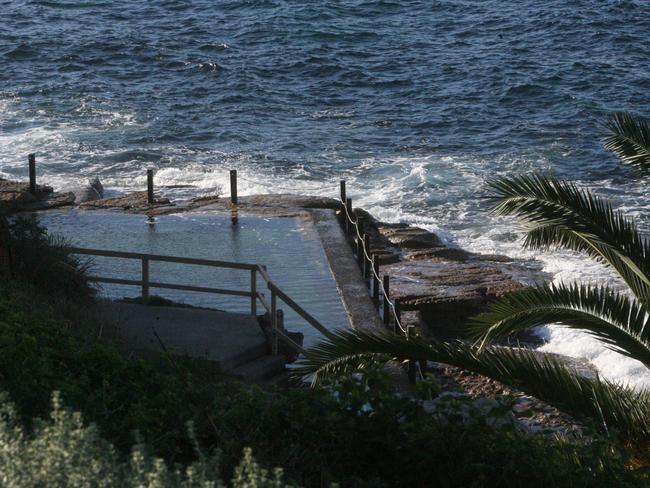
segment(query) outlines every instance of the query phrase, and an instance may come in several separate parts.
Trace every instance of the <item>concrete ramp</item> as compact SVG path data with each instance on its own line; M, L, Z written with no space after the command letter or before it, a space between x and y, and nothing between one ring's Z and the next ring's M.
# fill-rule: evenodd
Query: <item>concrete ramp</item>
M167 349L172 353L212 361L222 371L229 371L267 355L267 339L255 317L249 315L229 313L205 309L165 306L156 306L110 301L103 301L98 306L98 313L104 323L109 324L104 332L137 351L158 353L163 352L154 332L158 335Z

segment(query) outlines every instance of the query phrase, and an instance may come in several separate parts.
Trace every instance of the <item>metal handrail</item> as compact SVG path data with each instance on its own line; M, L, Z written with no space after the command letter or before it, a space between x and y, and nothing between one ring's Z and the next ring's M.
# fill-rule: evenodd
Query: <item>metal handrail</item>
M278 340L282 341L298 352L303 353L305 349L279 330L277 303L278 298L292 309L310 325L327 337L333 337L332 333L320 322L300 306L277 286L272 280L264 265L246 263L171 256L73 247L69 251L74 254L140 260L142 265L142 280L136 280L95 276L88 276L89 281L101 283L121 284L141 287L143 303L148 301L150 288L174 289L188 291L250 297L251 301L251 315L257 315L257 301L259 300L270 315L272 334L272 354L278 354ZM156 261L234 269L247 270L251 271L251 283L249 291L156 282L149 281L149 261ZM271 293L271 303L269 304L262 293L257 291L257 272L262 277Z

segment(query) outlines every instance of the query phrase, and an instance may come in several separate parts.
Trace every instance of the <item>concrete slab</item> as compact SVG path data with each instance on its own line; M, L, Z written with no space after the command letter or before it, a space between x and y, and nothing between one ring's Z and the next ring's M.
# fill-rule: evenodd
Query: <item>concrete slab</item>
M105 334L112 336L137 351L161 352L161 347L153 332L157 333L165 346L171 353L213 361L221 371L227 371L265 355L268 347L266 337L254 316L203 309L145 305L110 301L103 301L98 304L98 312L105 323L110 324Z
M329 209L311 209L314 224L319 235L333 275L338 288L352 327L357 330L374 331L384 330L383 324L368 292L367 287L344 234L335 214L335 210Z

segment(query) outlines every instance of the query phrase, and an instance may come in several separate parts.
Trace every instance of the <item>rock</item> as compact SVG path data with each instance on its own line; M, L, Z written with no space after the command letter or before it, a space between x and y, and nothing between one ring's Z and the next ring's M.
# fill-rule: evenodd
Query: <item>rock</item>
M156 197L153 205L148 205L147 194L146 190L139 192L134 192L115 197L83 202L79 208L88 209L121 210L133 212L140 212L144 213L153 208L164 206L173 206L168 198Z
M73 193L55 193L51 186L41 185L37 185L35 193L29 192L29 183L18 182L0 178L0 205L4 206L10 211L18 212L23 211L34 211L60 207L74 204L75 198Z
M87 185L70 188L69 191L75 194L75 202L79 204L90 201L101 200L104 196L104 191L103 186L99 178L96 177L89 180Z
M439 247L443 244L435 234L417 227L401 226L384 226L378 227L379 233L385 237L393 244L405 250L418 249L426 249Z
M428 230L401 223L393 224L382 223L361 209L354 209L355 216L362 218L363 230L370 238L370 252L380 256L380 273L389 275L391 298L399 299L402 306L402 321L404 325L414 325L421 335L441 338L464 337L468 318L484 310L489 301L519 289L524 285L541 281L541 265L497 255L481 255L445 245L441 238Z

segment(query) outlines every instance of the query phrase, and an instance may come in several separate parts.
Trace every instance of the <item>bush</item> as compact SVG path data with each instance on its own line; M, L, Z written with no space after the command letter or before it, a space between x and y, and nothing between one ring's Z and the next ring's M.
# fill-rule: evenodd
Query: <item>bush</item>
M219 474L219 454L207 458L197 447L197 461L183 467L178 465L170 467L161 459L152 457L144 446L139 445L134 447L129 458L123 461L113 447L101 437L94 425L85 426L80 414L67 411L62 407L59 395L55 393L52 399L52 408L49 420L36 419L32 434L26 433L18 420L14 407L8 400L6 395L0 395L0 482L2 486L21 487L45 486L52 487L119 487L223 487ZM270 473L257 464L250 449L245 449L243 458L237 467L231 484L232 488L290 488L282 482L282 469L276 469ZM192 428L187 432L192 439Z
M11 220L5 215L0 212L0 248L6 249L9 274L16 279L32 284L41 291L75 301L81 301L90 298L94 295L94 290L89 284L87 278L87 272L90 265L90 261L84 261L70 253L68 244L62 237L48 234L47 229L40 225L35 217L17 217Z
M56 432L57 418L52 418L49 431L35 418L47 416L51 407L51 391L61 391L54 412L64 412L60 404L79 412L97 427L80 428L80 416L61 416L76 425L68 434L52 438L74 440L74 457L87 475L107 480L121 457L130 455L134 443L143 446L136 458L146 476L172 476L176 465L181 473L199 469L195 463L208 462L196 453L199 444L208 452L220 451L218 470L222 479L245 478L247 473L238 468L244 448L251 447L264 466L283 466L288 481L307 486L327 486L334 481L346 486L494 486L643 486L647 478L626 468L627 459L609 440L600 438L587 445L577 445L483 426L442 423L426 414L417 402L394 395L389 380L380 370L342 380L326 388L265 391L256 387L225 381L204 364L176 358L176 368L168 363L125 359L114 346L77 332L79 325L65 315L32 285L11 281L0 284L0 389L7 391L17 407L22 423L36 432L34 440ZM18 448L33 453L36 469L48 471L63 460L56 458L40 458L35 444L13 446L14 440L26 434L21 431L8 438L16 424L9 423L3 434L8 440L2 454L8 463ZM195 436L187 437L187 423L194 425ZM100 459L94 463L84 455L86 451ZM96 441L90 442L84 436L91 431ZM110 448L100 442L100 437L113 444ZM424 394L435 395L434 388Z

